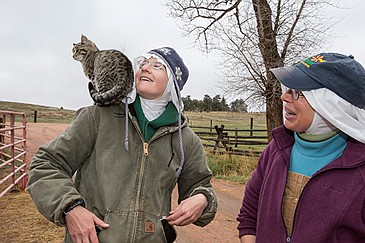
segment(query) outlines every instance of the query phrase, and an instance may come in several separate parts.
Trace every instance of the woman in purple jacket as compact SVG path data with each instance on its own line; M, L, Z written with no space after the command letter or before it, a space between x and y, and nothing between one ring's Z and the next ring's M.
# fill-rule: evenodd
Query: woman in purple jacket
M255 242L274 243L282 242L311 243L342 242L340 243L365 242L365 70L353 57L334 53L322 53L305 60L293 66L277 68L271 70L283 86L283 107L284 125L273 130L273 138L260 157L257 167L246 187L242 205L237 219L239 223L238 227L241 243Z

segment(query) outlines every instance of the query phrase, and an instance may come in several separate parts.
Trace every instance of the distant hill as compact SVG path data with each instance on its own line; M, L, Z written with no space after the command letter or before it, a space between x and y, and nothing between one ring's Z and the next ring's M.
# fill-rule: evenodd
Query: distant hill
M34 117L36 113L36 122L59 123L69 123L72 119L76 112L77 111L60 108L38 105L23 103L12 102L6 101L0 101L0 110L8 111L12 111L25 113L27 118L27 122L34 122Z

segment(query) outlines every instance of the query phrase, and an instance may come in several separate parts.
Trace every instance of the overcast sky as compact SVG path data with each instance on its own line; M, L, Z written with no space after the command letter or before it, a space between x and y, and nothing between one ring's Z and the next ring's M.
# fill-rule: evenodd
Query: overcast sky
M203 54L193 46L193 38L183 37L181 31L173 20L167 16L167 9L161 3L166 1L154 0L106 0L102 1L92 0L62 0L57 1L41 0L12 0L0 2L0 100L19 102L75 109L92 104L87 87L88 80L84 75L80 63L72 59L72 43L79 42L82 33L95 42L100 49L117 49L122 51L131 59L140 54L157 47L168 46L175 48L184 60L190 71L190 77L182 92L183 96L191 95L193 99L202 99L204 95L208 94L212 97L218 94L222 95L215 82L218 78L213 64L214 56ZM363 19L365 6L365 0L344 0L340 3L350 8L346 10L337 10L336 15L343 20L335 26L335 33L338 37L327 51L339 52L345 54L353 54L357 60L365 66L365 27Z

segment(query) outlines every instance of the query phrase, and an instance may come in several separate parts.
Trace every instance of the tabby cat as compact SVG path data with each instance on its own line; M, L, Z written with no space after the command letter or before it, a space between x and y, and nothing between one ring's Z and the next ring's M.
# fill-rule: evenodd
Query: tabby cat
M95 44L85 36L81 34L81 42L73 44L73 58L81 63L85 74L90 81L88 86L90 95L96 104L101 106L118 105L125 98L132 88L133 80L133 70L131 61L122 53L117 50L99 50Z

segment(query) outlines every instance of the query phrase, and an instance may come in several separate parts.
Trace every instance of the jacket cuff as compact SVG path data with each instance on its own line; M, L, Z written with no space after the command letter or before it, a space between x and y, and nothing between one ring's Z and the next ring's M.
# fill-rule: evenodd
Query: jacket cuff
M208 205L204 210L201 216L198 220L193 223L198 226L203 227L208 224L214 219L217 209L218 205L217 198L214 192L211 188L202 187L198 187L192 192L190 196L193 196L200 193L205 195L207 199L208 203Z

